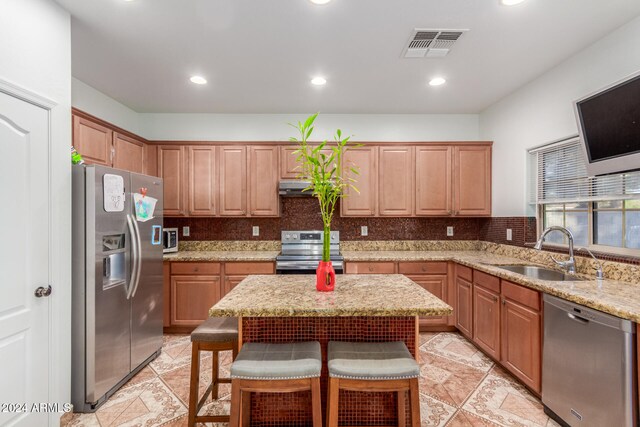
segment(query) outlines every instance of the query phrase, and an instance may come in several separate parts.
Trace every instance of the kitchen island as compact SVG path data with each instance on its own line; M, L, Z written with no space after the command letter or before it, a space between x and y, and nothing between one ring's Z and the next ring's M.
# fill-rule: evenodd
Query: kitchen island
M326 348L329 341L354 341L358 342L403 341L415 358L419 344L417 316L439 316L451 314L451 307L405 276L399 274L375 275L338 275L334 292L324 293L316 292L314 275L257 275L248 277L208 311L211 317L239 317L239 342L267 342L276 343L313 340L321 342L324 360L321 380L323 405L326 405L326 385L327 381ZM251 404L252 425L311 425L310 393L301 392L286 394L255 394ZM343 391L341 395L340 423L350 425L394 424L396 417L396 396L392 393L368 393Z

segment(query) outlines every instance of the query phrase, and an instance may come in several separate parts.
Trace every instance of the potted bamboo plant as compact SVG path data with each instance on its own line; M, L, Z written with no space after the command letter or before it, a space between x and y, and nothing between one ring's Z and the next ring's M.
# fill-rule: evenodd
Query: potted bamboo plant
M307 118L304 123L300 122L296 125L290 124L299 131L299 137L291 137L290 141L294 142L299 146L296 152L300 170L299 178L310 181L310 185L303 191L311 191L314 197L318 198L323 224L323 250L322 259L316 271L316 287L318 291L333 291L335 286L335 272L330 259L330 233L331 223L338 200L346 195L344 191L350 186L354 191L358 191L354 185L356 181L349 173L345 175L342 167L342 160L349 144L350 137L343 137L340 128L336 131L334 144L328 145L326 140L316 146L309 145L308 141L314 129L313 124L319 113L316 113ZM351 166L347 169L354 175L358 175L358 170L355 166ZM325 154L326 150L330 150L330 154Z

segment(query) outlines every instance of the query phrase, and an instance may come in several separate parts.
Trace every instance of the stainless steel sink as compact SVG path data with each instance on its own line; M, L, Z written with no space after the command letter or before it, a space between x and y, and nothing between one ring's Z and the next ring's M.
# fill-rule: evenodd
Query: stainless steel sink
M558 271L542 267L531 265L496 265L496 267L536 279L552 281L579 281L586 280L578 276L566 274Z

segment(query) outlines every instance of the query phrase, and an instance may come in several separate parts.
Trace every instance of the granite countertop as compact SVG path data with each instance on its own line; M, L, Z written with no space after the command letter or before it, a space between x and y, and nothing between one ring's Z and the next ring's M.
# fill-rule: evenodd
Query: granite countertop
M274 262L279 251L254 250L238 251L233 251L219 250L215 251L203 250L188 250L172 253L166 253L163 257L163 261L178 262L192 261L207 262L231 262L235 261L240 262L252 262L259 261Z
M483 251L347 251L342 253L347 261L452 261L499 277L521 285L626 319L640 323L640 284L633 282L629 282L606 279L598 280L593 276L579 275L586 280L576 281L551 281L535 279L499 268L498 265L539 265L538 263L516 258Z
M326 317L349 316L435 316L452 314L452 308L404 275L393 274L391 275L338 275L334 292L317 292L315 286L316 275L257 275L249 276L209 310L209 315L213 317L227 316L236 317L244 316L253 317Z

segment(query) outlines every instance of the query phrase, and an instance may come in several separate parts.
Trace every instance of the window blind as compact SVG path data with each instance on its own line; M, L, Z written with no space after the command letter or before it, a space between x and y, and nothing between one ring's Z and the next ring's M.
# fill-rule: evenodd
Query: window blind
M576 137L568 140L532 150L528 153L536 157L537 169L536 202L540 204L563 203L629 199L640 198L640 171L593 177L587 176L586 163L581 141Z

